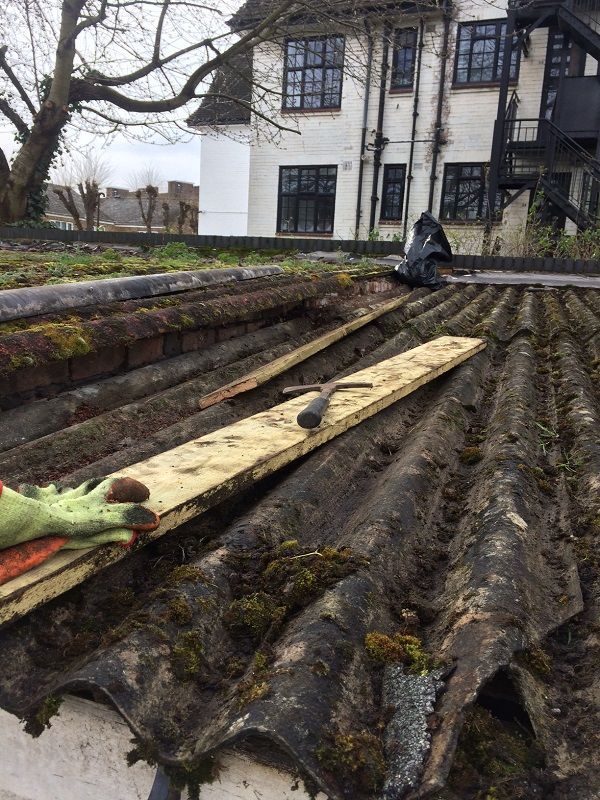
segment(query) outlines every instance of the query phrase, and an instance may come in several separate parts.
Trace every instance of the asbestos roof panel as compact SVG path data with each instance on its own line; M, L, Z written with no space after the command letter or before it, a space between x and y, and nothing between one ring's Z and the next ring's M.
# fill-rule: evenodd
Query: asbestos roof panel
M195 437L275 403L284 385L344 376L443 334L485 337L488 347L452 372L334 440L278 476L210 512L0 632L0 705L18 715L34 714L45 696L81 691L109 701L127 721L139 741L138 755L188 767L234 744L259 759L264 747L291 772L298 772L333 799L400 798L415 787L451 800L475 800L499 779L468 760L475 746L455 745L479 730L478 749L501 743L507 766L500 783L507 797L592 800L600 790L596 742L600 713L593 699L599 647L594 632L600 605L594 535L600 512L600 424L598 366L600 362L600 293L595 289L453 285L439 291L415 290L407 304L244 398L177 421L145 423L144 443L114 437L111 456L82 457L76 480L135 461L136 448L163 450L179 436ZM33 477L24 459L18 475L7 474L0 455L0 473L8 485Z

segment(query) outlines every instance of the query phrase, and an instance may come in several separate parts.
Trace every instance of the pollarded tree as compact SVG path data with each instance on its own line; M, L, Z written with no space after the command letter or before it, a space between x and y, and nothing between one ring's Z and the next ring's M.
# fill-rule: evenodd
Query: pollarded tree
M88 151L77 154L68 154L62 167L54 171L53 179L58 185L54 187L53 191L71 215L77 229L90 231L94 229L97 221L100 199L102 195L100 189L109 178L112 170L102 153ZM84 220L81 219L81 211L83 211ZM75 189L78 195L74 194Z

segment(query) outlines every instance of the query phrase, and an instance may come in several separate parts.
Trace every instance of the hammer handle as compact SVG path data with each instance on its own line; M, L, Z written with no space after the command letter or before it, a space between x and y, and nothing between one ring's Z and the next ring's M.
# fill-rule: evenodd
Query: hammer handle
M311 401L297 416L297 422L302 428L311 429L318 427L322 421L323 416L329 405L331 398L331 392L327 391L322 393L316 398Z

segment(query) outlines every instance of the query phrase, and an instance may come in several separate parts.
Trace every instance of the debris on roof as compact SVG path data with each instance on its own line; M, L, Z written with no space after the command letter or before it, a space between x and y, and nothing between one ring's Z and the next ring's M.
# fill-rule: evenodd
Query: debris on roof
M528 798L594 800L600 792L597 621L600 610L600 564L595 554L600 515L600 426L599 422L600 296L596 290L571 287L538 292L527 286L450 285L437 292L415 289L406 303L263 386L199 413L188 404L179 418L159 413L151 395L138 402L139 429L125 423L120 407L46 436L36 462L29 443L0 455L0 474L7 483L41 477L41 472L62 465L60 477L73 482L112 471L273 406L285 385L343 377L441 335L481 337L488 347L451 372L347 432L276 477L266 479L0 631L0 706L40 726L45 699L75 692L112 705L128 723L137 741L129 757L163 764L168 773L191 776L226 749L239 748L258 761L265 746L284 769L334 800L416 795L456 800Z

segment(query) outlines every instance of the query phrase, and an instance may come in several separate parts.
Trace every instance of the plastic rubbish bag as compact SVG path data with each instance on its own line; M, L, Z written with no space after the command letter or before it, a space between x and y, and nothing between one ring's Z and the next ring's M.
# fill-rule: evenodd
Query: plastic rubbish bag
M402 262L395 267L395 271L400 281L412 287L427 287L433 290L441 289L445 284L439 280L437 272L437 262L451 262L453 257L451 248L441 225L429 212L423 212L418 220L414 225L407 239L405 246L405 256Z

